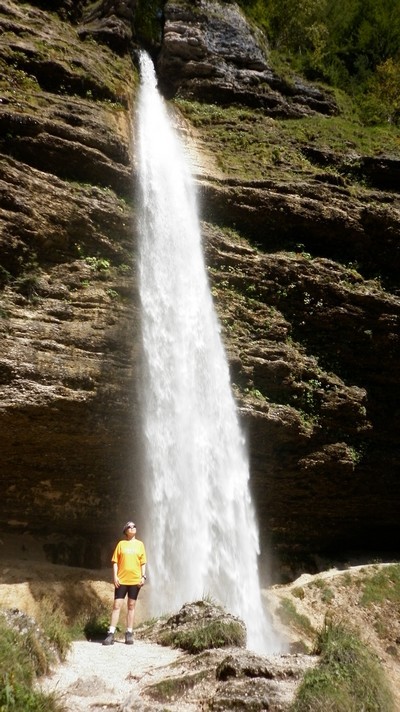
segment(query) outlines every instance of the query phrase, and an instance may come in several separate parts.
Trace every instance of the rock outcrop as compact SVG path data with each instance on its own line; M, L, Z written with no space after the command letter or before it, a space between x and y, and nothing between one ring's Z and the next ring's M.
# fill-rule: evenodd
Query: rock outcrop
M338 111L330 95L316 87L282 80L269 65L267 46L234 3L167 1L158 67L161 87L168 96L178 97L177 110L200 152L213 157L198 179L207 264L230 365L234 390L249 443L251 483L260 524L262 556L273 550L274 577L316 567L320 558L369 554L384 556L399 533L399 491L397 470L399 318L400 306L397 295L400 206L398 191L399 155L364 155L352 148L322 148L313 138L309 127L285 149L277 129L279 117L329 116ZM135 28L137 2L100 0L96 3L61 1L56 6L44 0L22 5L14 0L0 0L0 252L1 321L0 374L1 531L8 534L27 532L41 540L51 561L92 566L106 561L120 520L134 515L140 528L140 434L136 388L139 353L136 269L134 105L137 73L130 54L139 41ZM237 155L232 170L223 150ZM211 131L222 128L215 142ZM275 144L267 144L276 131Z
M161 709L160 705L170 704L177 708L182 704L206 704L210 709L223 711L235 709L283 711L289 709L304 673L318 662L315 656L300 654L258 655L243 648L237 640L225 638L222 625L234 625L245 630L242 621L229 615L219 607L204 600L186 605L166 622L161 620L141 626L134 632L138 639L155 640L164 644L171 641L171 633L175 633L175 647L179 647L178 640L183 640L182 649L190 651L191 655L177 661L166 673L163 680L142 686L141 698L152 709ZM125 701L124 710L128 712L137 708L139 696L134 694ZM213 631L214 641L203 633L208 628ZM202 644L196 651L198 643ZM193 644L192 650L188 642Z
M198 0L194 3L169 0L164 7L165 20L162 46L157 65L161 90L169 97L177 94L181 97L223 105L238 104L266 110L269 115L296 117L316 112L327 114L336 113L337 109L334 99L325 92L297 78L289 82L277 74L270 66L267 59L268 52L265 39L261 33L249 25L238 5L210 0Z
M129 57L116 57L107 47L79 39L77 27L40 8L2 1L0 8L1 37L0 60L3 70L0 112L2 162L0 172L1 321L2 340L0 349L1 411L2 529L20 532L29 531L44 537L48 557L55 561L101 564L101 543L115 524L116 509L129 510L131 473L136 468L131 444L135 429L127 413L135 411L134 365L137 351L133 248L133 214L130 202L133 190L131 115L126 107L132 103L135 74ZM87 540L88 533L97 531L100 520L103 533L95 545Z

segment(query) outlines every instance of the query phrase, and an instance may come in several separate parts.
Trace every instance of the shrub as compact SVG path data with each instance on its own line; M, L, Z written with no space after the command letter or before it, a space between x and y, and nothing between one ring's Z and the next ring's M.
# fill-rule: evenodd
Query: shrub
M356 633L339 624L329 621L318 634L314 652L320 655L319 665L314 669L307 672L298 691L296 699L291 708L291 712L371 712L395 712L394 700L383 670L380 666L377 658L361 640Z
M61 712L62 708L54 695L46 695L33 688L36 677L47 672L51 659L56 656L50 642L33 620L18 611L1 612L0 620L0 712Z
M110 614L109 607L100 604L92 609L91 609L83 620L81 625L85 637L89 640L98 640L103 638L107 633L110 621ZM119 630L118 626L116 630Z

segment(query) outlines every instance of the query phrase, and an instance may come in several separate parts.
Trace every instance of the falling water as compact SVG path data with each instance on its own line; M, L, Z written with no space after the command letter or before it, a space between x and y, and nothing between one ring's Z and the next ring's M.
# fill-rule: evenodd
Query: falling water
M258 534L249 491L249 466L244 438L240 429L230 385L228 366L213 305L204 262L194 188L181 144L171 125L166 106L157 89L153 64L146 53L140 53L141 85L138 116L138 147L141 196L139 264L143 349L142 397L145 458L146 521L145 538L151 576L151 608L154 615L177 610L182 604L208 596L222 603L227 610L242 617L247 627L249 648L262 652L277 651L278 643L263 613L258 573Z

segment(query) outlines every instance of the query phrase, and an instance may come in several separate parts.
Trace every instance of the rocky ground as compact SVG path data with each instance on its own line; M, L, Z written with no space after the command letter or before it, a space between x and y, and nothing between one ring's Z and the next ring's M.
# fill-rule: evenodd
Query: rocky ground
M369 564L325 571L315 575L305 574L290 584L270 588L263 591L267 608L288 650L282 654L258 656L238 648L211 650L195 655L161 646L154 642L154 629L146 623L146 588L138 601L134 647L125 646L122 632L113 647L105 648L97 641L78 640L74 643L65 663L55 668L40 684L45 690L55 692L64 703L67 711L117 709L121 712L164 710L193 712L203 709L206 702L214 710L231 710L233 704L242 704L241 710L252 700L258 710L267 709L282 712L287 709L306 670L317 663L318 658L312 652L315 632L323 626L326 617L352 625L376 653L390 681L400 709L400 629L398 604L390 601L390 597L378 603L366 604L363 598L364 585L385 568L385 564ZM44 590L58 594L61 609L70 613L100 601L107 606L111 604L112 592L110 570L97 571L50 565L43 561L31 562L27 573L27 562L22 560L2 561L0 585L0 608L17 607L35 617ZM286 618L279 612L282 602L289 599L296 608L299 617Z
M53 672L48 678L40 682L41 690L49 692L55 692L58 698L65 706L67 710L82 712L89 710L96 712L107 709L141 709L133 706L133 701L140 703L140 692L146 687L157 683L170 673L170 666L174 664L174 669L184 666L185 655L181 652L152 643L136 641L133 647L125 646L122 636L113 646L105 647L98 642L78 641L74 642L66 663ZM183 705L182 709L193 709L189 706Z
M159 50L158 74L194 160L207 266L249 451L252 490L260 528L261 550L273 554L274 581L292 579L302 571L316 571L322 556L326 567L355 553L391 560L399 526L398 451L398 378L400 301L398 296L400 204L398 132L392 127L366 128L326 89L280 75L273 66L266 41L233 5L212 0L169 2L165 6L164 31L149 45ZM49 1L0 0L0 336L0 463L1 533L30 533L40 538L49 562L99 568L107 560L118 521L134 516L140 526L145 516L134 497L140 485L141 437L137 392L140 352L136 262L135 110L138 81L136 50L143 45L134 0L59 0L56 13Z

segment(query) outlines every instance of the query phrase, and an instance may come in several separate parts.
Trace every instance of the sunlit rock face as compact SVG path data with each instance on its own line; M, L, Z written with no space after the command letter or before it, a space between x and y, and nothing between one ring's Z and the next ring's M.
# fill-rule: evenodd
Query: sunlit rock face
M30 6L6 1L0 5L2 85L0 116L2 161L0 171L1 326L2 334L0 349L1 414L2 528L21 532L29 529L47 540L47 555L55 561L100 564L102 543L124 512L129 516L133 496L131 484L135 470L135 376L137 317L134 279L132 215L133 176L131 131L134 76L130 58L116 56L104 45L81 39L77 6L69 22L73 4L58 4L61 17L49 12L46 3Z
M336 113L336 104L331 96L299 79L289 83L273 70L268 61L268 50L265 38L248 23L239 7L235 4L205 0L200 0L195 3L169 0L164 7L165 20L163 42L157 65L161 89L170 97L178 93L181 97L225 105L236 103L252 107L265 109L270 115L293 117L320 112L326 114Z
M137 398L139 312L136 275L134 110L137 75L131 52L140 42L135 33L135 2L40 2L28 4L1 0L0 197L0 466L1 528L5 543L12 533L34 535L49 560L89 566L106 563L121 522L132 516L141 524L140 427ZM347 163L334 151L321 151L305 141L302 151L317 170L277 181L233 177L206 164L198 181L203 234L210 279L230 366L233 387L249 447L252 489L260 527L263 558L271 550L276 577L315 567L321 556L334 560L357 554L384 555L398 536L399 489L397 472L399 303L396 293L400 218L397 157L361 157ZM202 2L167 2L158 70L164 93L225 106L244 105L274 117L336 112L330 96L300 83L290 90L268 65L268 49L233 4ZM366 180L362 194L355 191L350 180ZM199 127L195 138L206 137L207 127ZM231 137L236 127L227 123Z

